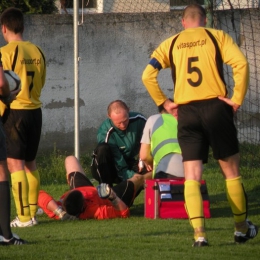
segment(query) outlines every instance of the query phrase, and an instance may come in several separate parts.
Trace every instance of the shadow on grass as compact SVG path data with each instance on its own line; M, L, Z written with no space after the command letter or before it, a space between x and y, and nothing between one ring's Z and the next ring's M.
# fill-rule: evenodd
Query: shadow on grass
M226 193L222 193L214 195L209 195L210 197L211 209L210 209L212 218L225 216L232 215L231 209L229 205L227 200ZM256 186L251 190L246 191L248 202L248 215L251 216L259 215L260 213L260 185ZM225 204L224 206L222 205Z
M142 217L144 216L144 204L140 203L142 204L136 204L136 205L134 204L130 209L131 216L135 216Z

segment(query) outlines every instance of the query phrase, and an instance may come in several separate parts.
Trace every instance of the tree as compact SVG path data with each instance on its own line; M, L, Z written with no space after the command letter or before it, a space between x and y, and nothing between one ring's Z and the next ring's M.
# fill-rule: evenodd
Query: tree
M0 7L0 13L1 13L7 8L12 7L19 8L23 13L28 14L50 14L55 13L57 12L57 8L55 5L55 1L57 0L1 0Z

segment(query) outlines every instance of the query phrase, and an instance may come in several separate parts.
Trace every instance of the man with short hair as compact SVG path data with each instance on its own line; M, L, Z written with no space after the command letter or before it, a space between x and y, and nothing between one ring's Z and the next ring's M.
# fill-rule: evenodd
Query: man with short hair
M14 102L11 103L10 107L6 108L4 115L4 127L6 136L7 150L7 161L10 174L11 172L12 190L15 203L17 216L10 224L13 227L28 227L38 224L35 216L37 208L37 202L40 183L40 178L36 163L36 156L41 135L42 121L42 113L41 108L42 104L40 100L41 91L45 83L46 69L45 57L41 49L30 42L23 39L24 25L24 20L23 13L19 9L11 7L5 10L1 15L0 20L3 38L8 43L1 48L3 66L5 70L12 70L21 78L21 89Z
M41 190L39 194L38 205L50 218L64 220L87 219L95 219L99 220L101 219L124 218L128 217L130 213L129 208L132 204L136 195L136 192L144 185L144 176L140 175L132 180L126 180L111 188L108 184L102 183L96 189L86 176L78 160L75 156L68 156L65 160L66 176L70 189L71 190L62 195L58 201L54 200L52 196L45 191Z
M200 182L202 178L203 163L207 163L209 148L211 146L214 158L218 161L225 179L227 197L233 214L235 225L234 239L236 243L243 243L257 235L259 228L247 219L247 200L239 169L239 143L237 137L237 133L232 114L237 111L242 104L247 91L249 75L249 66L245 57L231 37L223 31L210 28L206 28L206 10L198 4L190 4L184 10L182 18L183 31L165 40L152 54L152 58L143 73L142 80L147 89L157 106L162 105L169 113L173 113L178 107L178 139L181 149L184 163L185 181L185 203L191 224L194 230L194 247L208 246L204 222L203 203L200 191ZM159 72L162 68L171 68L174 85L174 102L170 101L161 90L157 79ZM228 94L223 75L223 63L228 64L233 70L234 86L232 98L228 98Z
M108 117L101 125L98 130L97 138L98 144L93 153L93 159L91 167L93 177L100 183L107 183L112 187L114 183L119 183L124 180L130 179L135 175L141 173L138 168L139 158L138 158L140 147L140 142L144 126L146 122L146 118L142 114L135 112L129 112L128 106L121 100L115 100L109 104L107 109ZM146 172L145 168L142 172Z

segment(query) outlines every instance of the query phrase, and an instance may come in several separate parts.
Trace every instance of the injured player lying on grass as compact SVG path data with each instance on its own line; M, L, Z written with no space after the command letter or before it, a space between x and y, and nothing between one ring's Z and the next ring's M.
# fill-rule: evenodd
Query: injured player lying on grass
M130 179L122 182L111 188L108 184L102 183L98 187L94 187L90 180L86 176L77 158L73 156L68 156L65 160L66 175L70 190L62 195L59 200L55 200L50 194L43 190L39 191L38 205L50 218L64 220L87 219L99 219L122 218L129 217L130 212L129 209L133 203L134 200L143 188L145 180L151 178L151 172L144 175L136 174Z

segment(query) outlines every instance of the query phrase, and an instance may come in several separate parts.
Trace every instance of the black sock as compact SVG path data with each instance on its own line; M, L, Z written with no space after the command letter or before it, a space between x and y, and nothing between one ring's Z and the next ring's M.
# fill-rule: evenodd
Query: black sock
M12 234L10 226L10 191L9 182L7 181L0 181L0 228L2 232L2 234L6 239L10 239L12 238Z

